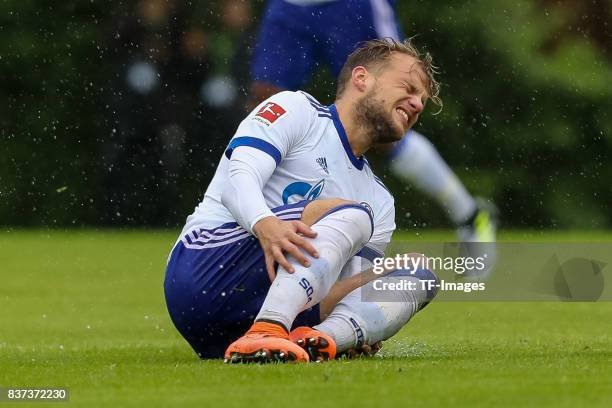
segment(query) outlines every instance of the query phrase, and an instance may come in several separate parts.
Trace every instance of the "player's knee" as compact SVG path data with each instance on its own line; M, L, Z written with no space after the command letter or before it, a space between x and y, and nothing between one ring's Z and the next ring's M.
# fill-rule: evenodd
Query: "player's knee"
M312 225L313 229L317 230L322 229L327 229L335 235L349 243L352 255L370 240L374 228L373 221L373 216L370 208L360 204L343 200L344 202L331 207L316 220Z
M336 198L328 199L315 200L308 203L302 213L301 220L304 223L311 226L317 221L324 215L334 208L337 207L348 204L357 204L353 201Z

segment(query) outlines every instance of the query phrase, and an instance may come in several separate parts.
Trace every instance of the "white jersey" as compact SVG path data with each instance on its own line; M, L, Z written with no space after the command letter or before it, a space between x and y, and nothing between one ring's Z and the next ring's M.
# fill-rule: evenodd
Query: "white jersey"
M221 198L224 187L228 182L229 159L234 149L240 146L253 147L270 155L276 161L276 168L262 190L267 206L272 208L305 200L339 198L367 204L373 212L374 232L367 246L382 256L395 228L394 199L380 180L375 176L365 158L354 156L334 105L327 107L322 105L311 96L303 92L284 91L273 96L261 104L241 123L223 156L201 203L189 217L181 235L198 228L212 229L226 223L236 222L236 219L222 203Z

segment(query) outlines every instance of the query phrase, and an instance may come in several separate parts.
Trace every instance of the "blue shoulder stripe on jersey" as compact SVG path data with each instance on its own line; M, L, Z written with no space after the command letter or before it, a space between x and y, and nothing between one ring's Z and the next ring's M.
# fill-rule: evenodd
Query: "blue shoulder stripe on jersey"
M312 107L318 112L318 117L323 117L327 118L332 119L332 117L330 111L328 107L321 104L309 95L305 93L300 91L307 99Z
M228 146L225 152L225 156L230 159L234 149L240 146L246 146L255 148L264 152L270 155L275 161L277 165L280 163L282 157L280 152L275 146L268 142L264 140L258 138L252 137L237 137L232 140Z
M321 108L316 105L312 103L311 102L311 106L317 110L319 112L325 113L329 113L329 109L325 108Z
M365 163L363 157L357 158L354 154L350 146L346 132L339 118L336 107L333 104L329 106L330 111L334 125L341 140L343 146L348 157L352 163L358 170L362 170Z
M317 107L322 108L327 110L329 109L327 106L323 105L320 103L315 99L309 95L303 92L301 92L309 101L314 107Z
M355 256L361 257L366 259L373 263L375 258L380 258L384 256L385 255L367 246L364 246L361 250L356 253Z

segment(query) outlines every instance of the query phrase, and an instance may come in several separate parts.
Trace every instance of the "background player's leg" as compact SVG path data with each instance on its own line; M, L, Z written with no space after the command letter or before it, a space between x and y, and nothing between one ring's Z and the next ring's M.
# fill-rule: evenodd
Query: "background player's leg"
M277 276L270 289L256 321L270 321L277 322L290 329L294 320L298 313L318 303L325 297L336 280L344 264L369 240L373 230L371 214L362 206L357 204L346 204L332 209L319 220L311 226L317 233L317 237L311 241L321 255L318 259L310 259L311 265L308 269L293 259L289 259L295 269L294 273L290 274L280 267Z
M496 228L496 210L492 205L471 196L459 179L449 167L429 140L415 130L410 130L403 140L395 145L391 151L391 169L395 175L410 182L433 197L446 211L450 218L458 228L458 238L463 242L495 242ZM489 252L495 250L490 247Z
M410 182L436 199L445 209L453 222L458 225L469 219L476 209L476 203L474 199L467 191L458 178L444 161L431 142L418 132L411 130L400 143L395 146L391 153L391 170L399 177Z

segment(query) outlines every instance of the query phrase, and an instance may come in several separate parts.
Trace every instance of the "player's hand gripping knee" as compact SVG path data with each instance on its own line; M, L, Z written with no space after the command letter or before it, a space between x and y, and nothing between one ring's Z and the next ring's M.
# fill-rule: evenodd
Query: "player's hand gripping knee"
M304 249L307 253L313 257L318 258L318 252L306 238L315 238L317 233L307 225L299 221L283 221L273 216L262 219L255 224L253 229L259 240L265 256L266 268L271 281L273 281L276 275L274 264L276 262L288 272L293 273L294 269L285 257L285 253L291 255L301 264L306 267L310 267L310 263L300 248Z

